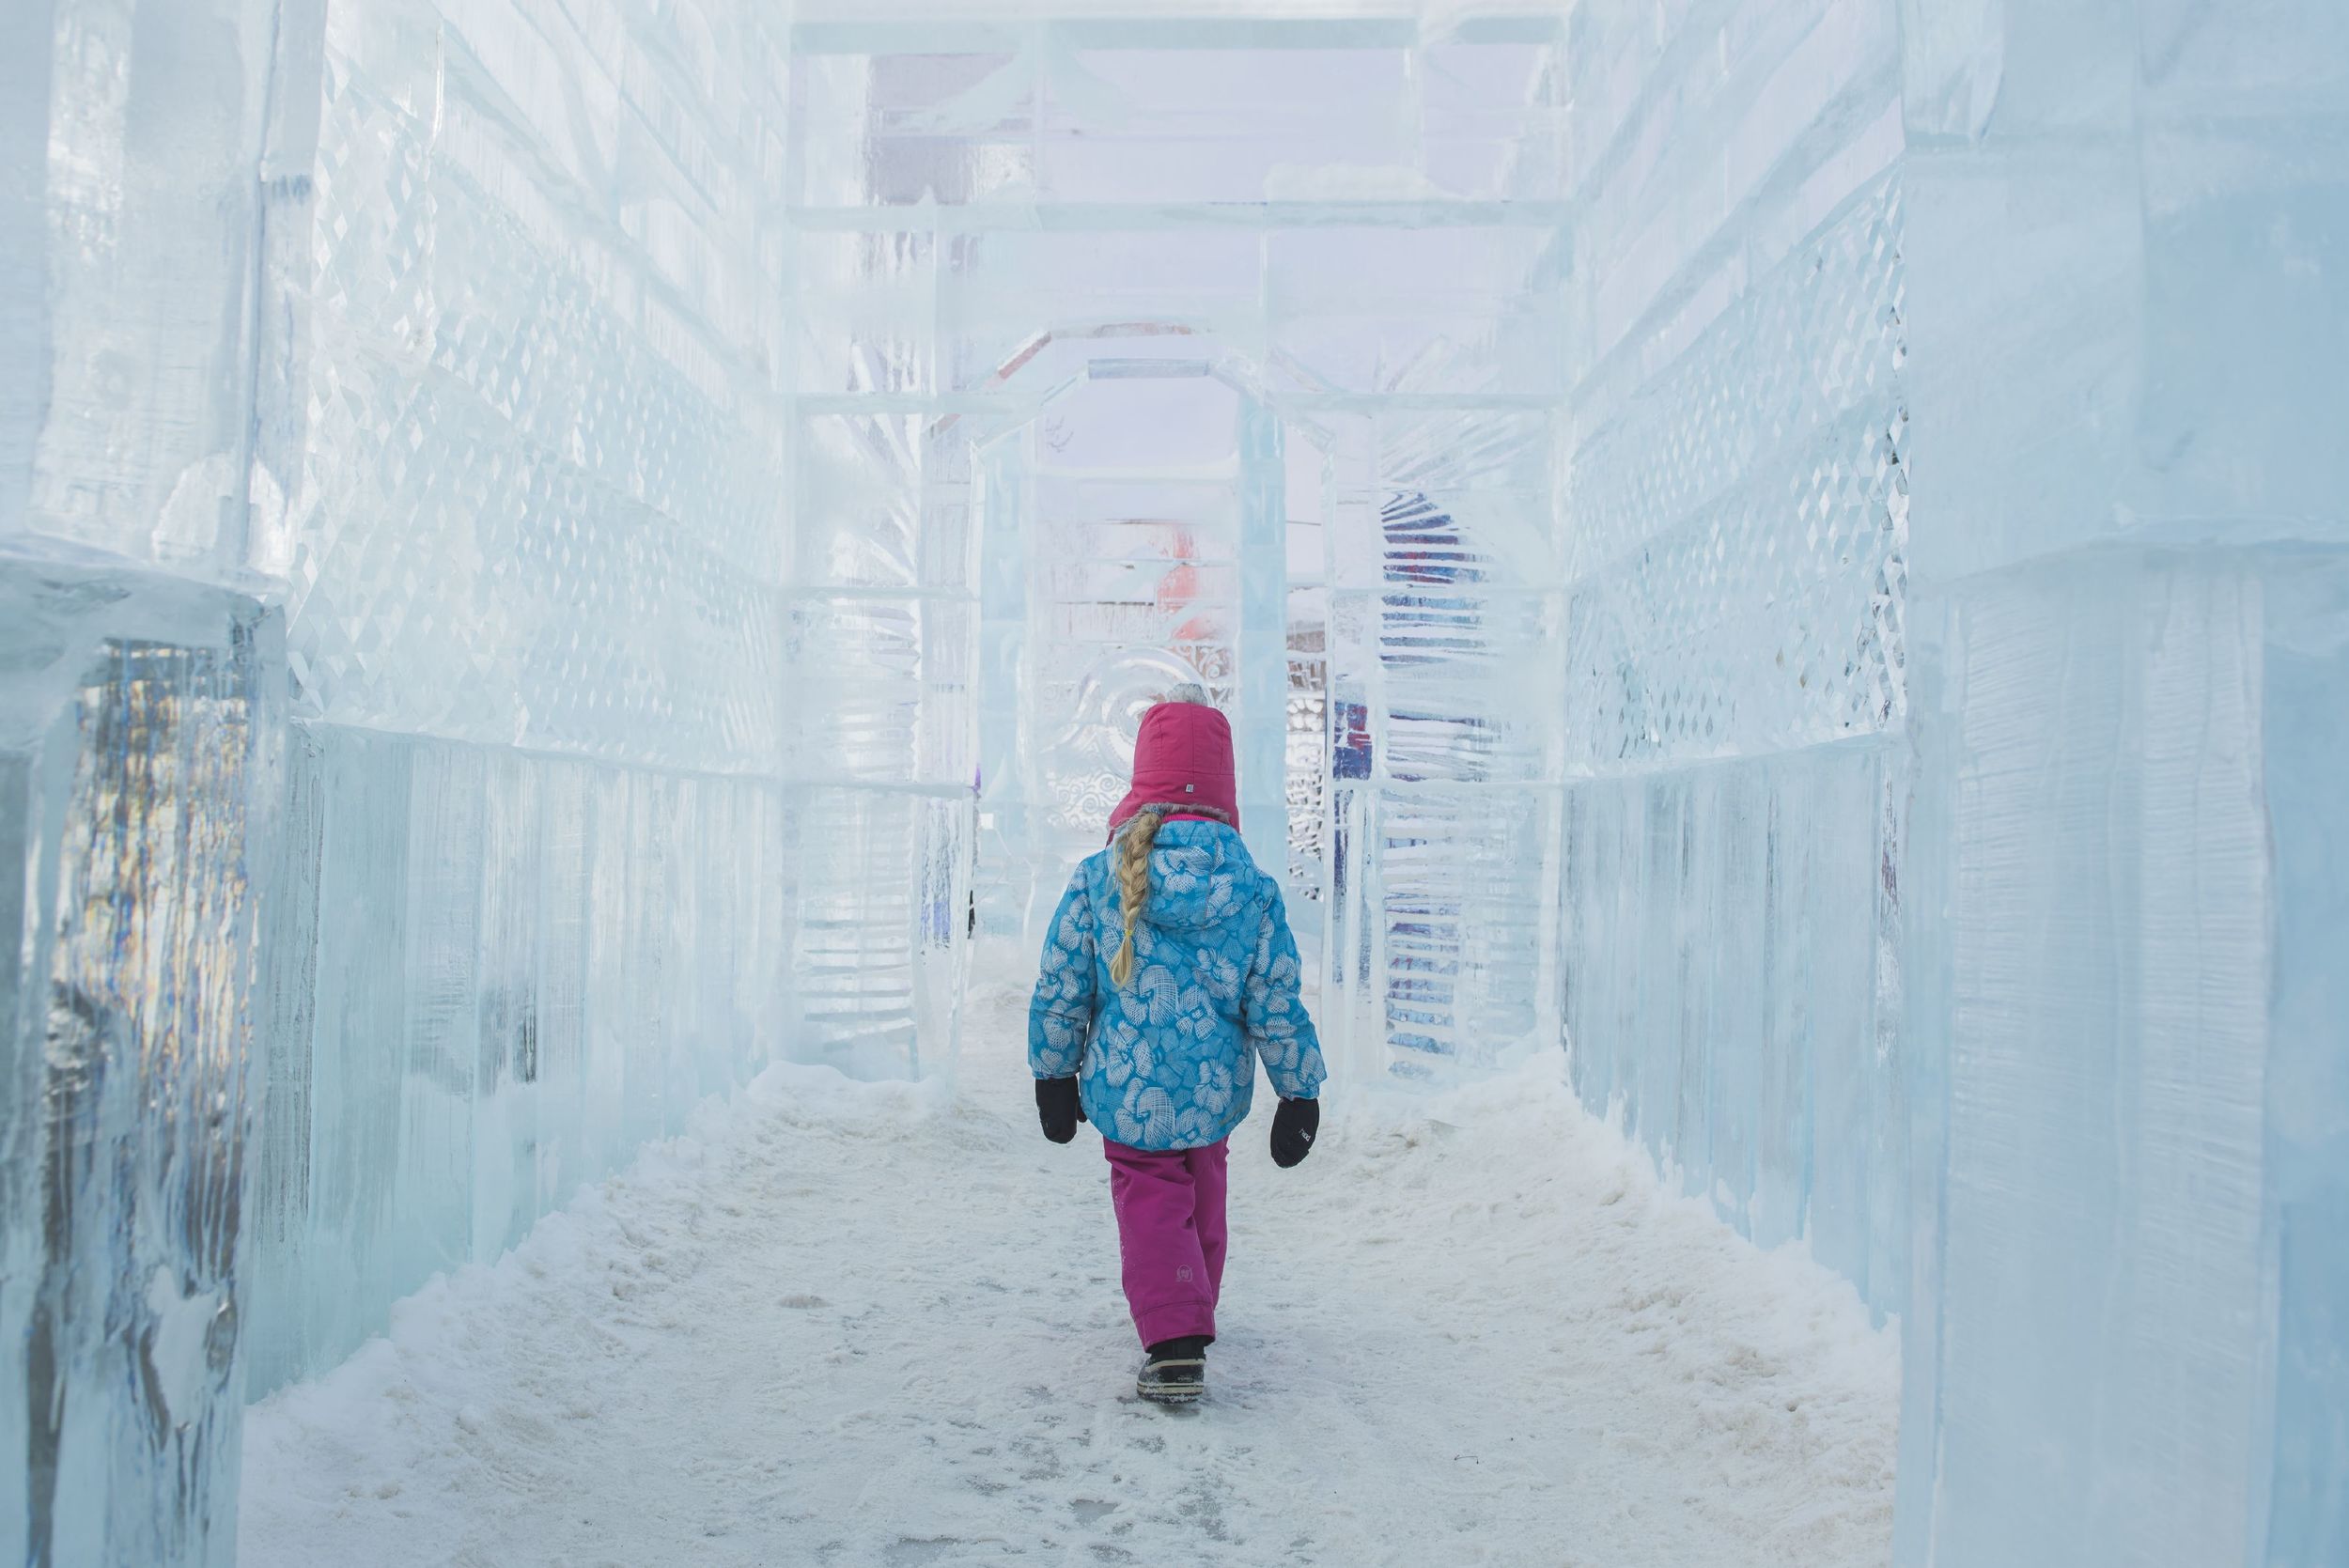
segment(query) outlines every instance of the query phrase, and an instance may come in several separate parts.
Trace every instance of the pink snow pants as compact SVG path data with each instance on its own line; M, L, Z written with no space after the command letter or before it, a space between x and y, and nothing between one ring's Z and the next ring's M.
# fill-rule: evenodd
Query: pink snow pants
M1192 1336L1215 1337L1214 1314L1227 1250L1226 1203L1226 1141L1197 1149L1159 1152L1143 1151L1104 1139L1121 1244L1123 1284L1136 1327L1144 1347L1171 1339Z

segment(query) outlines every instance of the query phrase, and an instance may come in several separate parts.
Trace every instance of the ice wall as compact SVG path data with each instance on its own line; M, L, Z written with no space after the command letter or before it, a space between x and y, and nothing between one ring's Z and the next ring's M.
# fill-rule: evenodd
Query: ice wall
M2339 429L2349 408L2336 367L2349 334L2349 17L2330 4L2047 10L1911 27L1905 74L1916 456L1912 686L1921 765L1912 854L1935 912L1909 1013L1914 1048L1946 1075L1930 1099L1942 1141L1930 1311L1911 1323L1910 1447L1937 1434L1937 1500L1904 1519L1905 1548L1952 1560L2312 1563L2345 1555L2341 1198L2349 1186L2349 1014L2326 1003L2310 955L2343 951L2339 904L2308 897L2310 867L2337 862L2341 810L2311 811L2310 776L2349 698L2338 680L2349 537L2340 442L2300 443L2286 425Z
M0 1525L28 1561L226 1561L242 1397L340 1358L433 1271L501 1251L538 1215L781 1048L796 893L781 588L788 573L779 221L787 15L775 7L206 0L134 7L35 0L0 24Z
M543 1211L776 1051L787 996L796 823L783 786L792 701L781 683L788 530L780 377L783 19L723 5L636 14L546 5L370 3L328 8L313 179L305 354L288 374L303 441L254 565L284 573L295 722L268 959L270 1091L256 1197L255 1388L334 1361L381 1323L384 1306L439 1269L499 1254Z
M1651 19L1604 6L1583 10L1572 40L1576 199L1574 450L1567 490L1565 1018L1580 1092L1623 1117L1760 1242L1801 1235L1882 1310L1898 1311L1905 1294L1907 1172L1899 956L1909 492L1905 207L1897 101L1898 26L1889 5L1758 4L1695 8L1659 38Z
M2340 443L2294 434L2341 427L2349 34L2333 6L1725 4L1578 8L1570 39L1575 166L1564 1003L1578 1080L1760 1241L1797 1234L1903 1326L1906 1355L1898 1561L1938 1564L2310 1563L2344 1555L2340 1217L2349 1166L2343 1009L2319 952L2341 952L2341 807L2318 804L2311 779L2338 756L2345 548Z

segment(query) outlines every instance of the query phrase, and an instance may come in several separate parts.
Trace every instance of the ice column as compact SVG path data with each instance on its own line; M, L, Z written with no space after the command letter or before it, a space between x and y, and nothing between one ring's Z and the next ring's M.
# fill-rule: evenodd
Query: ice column
M251 802L271 797L284 719L272 673L282 670L281 622L240 595L126 568L53 567L12 554L0 582L11 681L0 711L0 838L10 874L0 889L0 999L6 1233L0 1233L0 1342L8 1346L0 1442L0 1522L29 1561L222 1561L232 1538L250 1239L243 1210L257 1076L250 1007L257 891L249 871L268 831Z
M282 451L282 429L256 423L257 392L284 340L260 281L307 219L300 171L308 165L301 79L316 82L317 8L227 0L140 8L32 0L0 15L0 1540L28 1562L221 1563L230 1559L245 1366L250 1176L260 1082L252 936L268 891L269 831L286 734L284 617L255 596L244 563L260 468Z

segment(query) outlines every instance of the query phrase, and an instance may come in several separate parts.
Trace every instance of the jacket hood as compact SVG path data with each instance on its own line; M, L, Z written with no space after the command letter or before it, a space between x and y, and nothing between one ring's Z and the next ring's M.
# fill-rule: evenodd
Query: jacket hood
M1149 894L1142 914L1144 924L1170 930L1194 930L1237 921L1254 922L1277 891L1270 879L1256 865L1237 831L1218 822L1179 820L1165 821L1158 831L1149 860Z
M1146 804L1161 803L1202 810L1203 814L1237 826L1238 819L1232 737L1228 718L1215 707L1187 701L1169 701L1157 704L1143 715L1137 737L1130 788L1110 816L1112 832Z

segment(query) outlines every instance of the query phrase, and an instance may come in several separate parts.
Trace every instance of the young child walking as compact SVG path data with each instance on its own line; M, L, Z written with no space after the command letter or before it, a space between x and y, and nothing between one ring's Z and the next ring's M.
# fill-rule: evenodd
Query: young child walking
M1317 1092L1326 1075L1315 1031L1299 996L1299 964L1278 884L1254 864L1239 834L1229 722L1197 686L1183 685L1147 711L1139 729L1131 788L1111 816L1109 846L1081 863L1054 914L1030 1013L1029 1053L1044 1136L1066 1144L1087 1118L1103 1134L1121 1242L1123 1286L1147 1359L1136 1381L1141 1397L1181 1405L1201 1397L1227 1244L1225 1211L1227 1139L1250 1110L1257 1058L1281 1098L1269 1139L1276 1165L1292 1168L1308 1155L1318 1126Z

